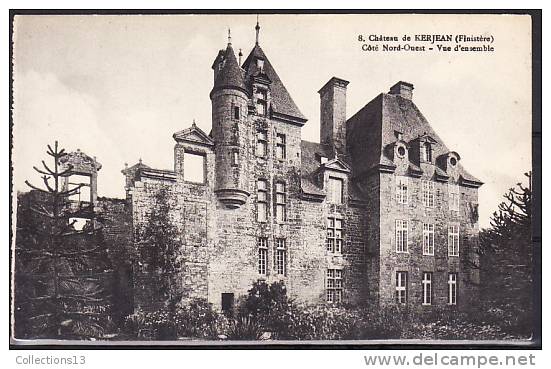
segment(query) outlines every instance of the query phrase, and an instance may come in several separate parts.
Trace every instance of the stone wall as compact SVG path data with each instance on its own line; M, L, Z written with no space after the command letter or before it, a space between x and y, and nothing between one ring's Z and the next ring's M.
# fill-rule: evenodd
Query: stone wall
M408 204L398 204L396 200L396 176L391 173L380 173L380 213L380 231L381 237L379 255L381 260L380 281L381 304L395 304L396 271L408 271L408 303L415 306L422 306L422 272L432 272L433 306L442 306L447 304L448 294L448 272L458 273L458 305L464 308L476 300L476 285L478 282L478 273L466 267L466 261L473 257L473 247L478 243L478 217L473 210L477 208L477 190L461 186L460 208L458 212L449 210L448 183L435 182L435 207L427 207L423 205L421 180L432 178L428 175L421 178L408 177ZM408 253L396 253L396 243L395 222L398 219L408 220ZM459 257L448 256L448 224L460 224ZM435 225L434 244L434 256L423 255L423 223L430 223Z
M99 197L96 206L97 215L102 218L103 230L103 235L107 245L113 266L114 274L113 298L115 314L119 319L133 312L134 302L133 283L133 272L132 257L134 253L132 223L132 219L129 204L124 200L111 198Z

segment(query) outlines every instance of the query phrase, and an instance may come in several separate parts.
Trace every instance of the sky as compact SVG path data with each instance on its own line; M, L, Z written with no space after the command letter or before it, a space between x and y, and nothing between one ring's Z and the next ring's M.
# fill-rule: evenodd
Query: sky
M245 58L254 46L256 15L196 15L118 16L16 16L14 25L13 138L14 189L26 192L25 179L38 184L40 180L31 167L46 158L45 146L57 139L69 152L79 149L103 163L98 179L99 196L124 197L124 178L121 171L126 163L133 166L140 158L152 168L173 169L173 133L189 127L193 120L208 134L211 124L211 108L209 96L213 81L212 63L219 49L225 48L230 27L234 50L242 48ZM347 117L351 116L376 96L401 79L415 85L413 100L449 148L461 154L461 161L468 171L485 183L479 190L480 226L485 227L507 189L524 179L523 173L531 169L531 81L530 18L526 16L487 15L260 15L260 44L299 108L309 120L302 129L303 140L319 141L319 90L332 75L348 80ZM363 52L357 35L449 34L494 35L493 53L449 53Z

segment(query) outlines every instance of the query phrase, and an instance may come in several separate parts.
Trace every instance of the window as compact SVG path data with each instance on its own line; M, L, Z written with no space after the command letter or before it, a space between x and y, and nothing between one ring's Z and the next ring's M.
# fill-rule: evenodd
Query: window
M91 186L90 182L91 182L90 176L77 174L74 174L69 177L68 190L75 190L75 192L71 193L68 198L70 201L87 202L91 202Z
M276 219L278 222L282 222L286 220L286 200L285 183L281 182L276 182L275 186L276 188L276 202L275 207Z
M268 200L267 202L268 197L267 192L267 181L260 178L257 182L257 220L261 222L266 222L267 220Z
M423 143L420 148L421 160L424 162L432 162L432 156L431 147L430 143Z
M449 206L450 210L455 211L459 211L459 200L460 196L459 185L455 184L448 184L449 198Z
M237 150L233 150L231 153L232 157L232 166L238 166L239 162L239 152Z
M450 225L448 228L448 256L459 256L459 226L457 225Z
M240 110L239 106L233 106L233 119L235 120L239 120L240 118Z
M265 157L267 154L267 132L264 130L258 130L257 133L257 146L256 155L261 157Z
M400 271L396 272L396 303L399 304L406 304L407 302L407 289L408 277L408 273L404 271Z
M257 114L263 116L265 116L267 112L267 91L263 89L258 89L255 95L256 99L256 104Z
M76 218L69 218L69 224L77 231L81 231L88 225L90 225L90 219L84 218L78 218L74 217Z
M258 238L257 242L258 248L258 273L265 276L267 273L267 238L261 237L262 238Z
M337 217L328 217L327 233L327 237L326 248L329 253L342 253L343 236L342 232L343 224L343 220Z
M401 253L408 253L408 220L396 220L396 252Z
M399 146L397 150L398 154L399 157L402 158L405 156L406 152L405 147L403 146Z
M286 240L282 238L277 238L276 241L275 264L276 274L281 275L285 275L286 273Z
M343 200L343 179L339 178L331 177L329 177L328 185L329 193L329 202L335 204L342 204Z
M396 176L396 199L397 203L402 204L407 204L408 200L408 178L404 176Z
M286 157L286 136L283 134L277 134L276 137L276 158L279 159L285 159Z
M328 303L338 303L342 302L343 292L343 271L340 269L327 269L327 277L326 281L327 283L326 288L327 294L326 298Z
M457 303L457 273L449 273L448 276L448 304L451 305L456 305Z
M184 180L192 182L201 183L205 183L205 166L204 164L205 160L205 156L200 154L185 152L184 155Z
M257 68L261 71L263 71L264 65L264 60L262 59L258 59L256 60L257 66Z
M422 283L423 289L423 300L422 304L425 305L431 305L432 303L432 273L430 272L424 272L423 275Z
M434 255L434 224L430 224L424 223L423 226L423 255Z
M222 293L221 298L222 311L226 314L230 314L230 316L233 312L234 300L234 294L232 293Z
M423 180L422 183L423 198L423 202L424 206L429 207L434 207L434 182L433 182L429 180Z

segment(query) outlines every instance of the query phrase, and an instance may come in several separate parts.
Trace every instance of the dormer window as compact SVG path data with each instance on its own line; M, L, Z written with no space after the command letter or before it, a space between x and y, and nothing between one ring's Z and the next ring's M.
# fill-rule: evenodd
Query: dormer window
M256 60L257 68L262 72L263 72L264 64L264 60L262 59L258 59Z
M329 177L328 184L328 199L329 203L336 204L342 204L343 200L343 179L334 177Z
M267 111L267 91L263 89L257 89L256 94L255 92L256 102L256 106L257 114L261 116L265 116Z
M422 142L420 149L420 153L421 161L426 162L432 162L432 155L431 144L427 142L423 143Z
M398 140L394 145L394 154L395 158L403 159L406 158L406 157L408 153L407 147L404 141Z

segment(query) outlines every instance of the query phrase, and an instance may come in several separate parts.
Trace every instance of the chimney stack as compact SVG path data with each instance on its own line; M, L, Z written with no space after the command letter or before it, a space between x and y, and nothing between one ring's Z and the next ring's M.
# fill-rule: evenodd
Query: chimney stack
M401 81L400 81L391 87L389 93L394 95L398 95L406 99L411 100L412 100L414 87L413 84L407 82Z
M345 80L336 77L332 77L318 92L320 95L320 142L324 148L329 149L333 154L342 156L346 155L346 92L349 82Z

